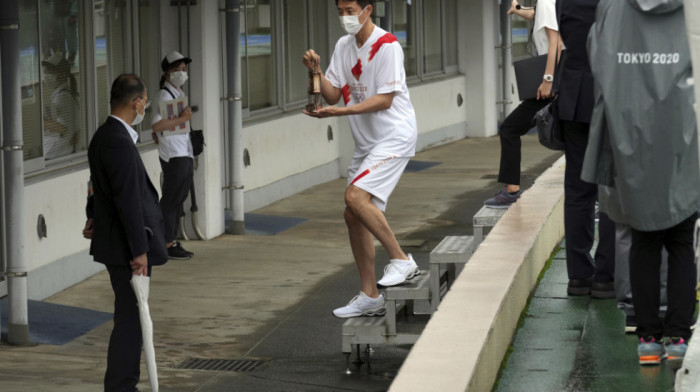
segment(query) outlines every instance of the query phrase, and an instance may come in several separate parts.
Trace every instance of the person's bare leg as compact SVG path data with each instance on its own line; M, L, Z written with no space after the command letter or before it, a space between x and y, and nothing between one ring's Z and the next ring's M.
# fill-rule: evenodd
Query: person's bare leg
M510 193L518 192L520 190L520 186L519 185L507 184L506 185L506 191Z
M407 260L408 256L404 253L394 235L383 213L371 201L372 195L360 188L351 185L346 189L345 198L346 204L354 216L358 218L364 226L384 247L391 259L398 259Z
M354 258L360 275L361 283L361 290L368 296L372 298L377 298L379 294L376 286L375 263L375 251L373 238L371 234L360 220L354 214L350 208L346 207L345 212L345 219L349 232L350 242Z

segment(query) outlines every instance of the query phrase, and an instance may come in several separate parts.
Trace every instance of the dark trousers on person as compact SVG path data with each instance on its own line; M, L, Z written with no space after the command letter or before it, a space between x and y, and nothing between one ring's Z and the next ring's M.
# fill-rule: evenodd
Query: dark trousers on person
M132 275L131 267L127 265L121 266L112 266L108 265L107 269L115 296L114 309L114 324L109 343L107 361L107 368L104 379L104 392L135 392L140 376L140 363L142 347L142 333L136 296L130 283Z
M564 216L566 246L567 268L569 279L593 279L598 282L614 282L615 266L615 225L604 212L599 214L599 241L594 260L590 254L594 241L594 214L598 191L598 186L581 180L581 172L587 144L589 129L589 124L562 120L561 124L565 140L565 151L566 161L564 191L565 189Z
M498 181L505 184L520 185L521 155L521 136L525 134L533 127L532 120L537 112L549 103L549 100L528 99L523 101L509 114L501 125L499 133L501 148L501 155Z
M160 162L163 173L162 196L160 202L164 220L165 239L168 244L176 240L179 220L182 214L182 206L187 197L193 182L193 159L189 157L177 157L171 159L167 162L161 159Z
M693 245L694 226L697 218L697 212L684 221L670 228L656 231L640 231L632 228L632 245L630 253L630 276L633 302L638 326L637 333L639 337L653 336L658 340L664 336L681 337L688 340L691 335L690 325L695 309L697 279ZM667 285L668 309L663 320L659 316L660 294L660 284L659 277L662 258L662 246L668 251L668 270Z

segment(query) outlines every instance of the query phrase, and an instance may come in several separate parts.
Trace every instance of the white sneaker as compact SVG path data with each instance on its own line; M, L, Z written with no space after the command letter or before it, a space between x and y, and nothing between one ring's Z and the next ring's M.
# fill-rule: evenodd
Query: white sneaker
M413 259L411 254L408 255L409 260L391 259L389 264L384 267L384 276L377 283L378 285L386 287L398 285L403 283L407 280L412 278L420 273L417 265Z
M383 294L380 294L378 298L372 298L368 296L361 291L358 295L353 298L346 306L336 309L332 312L336 317L343 318L347 318L361 316L381 316L385 314L385 303Z

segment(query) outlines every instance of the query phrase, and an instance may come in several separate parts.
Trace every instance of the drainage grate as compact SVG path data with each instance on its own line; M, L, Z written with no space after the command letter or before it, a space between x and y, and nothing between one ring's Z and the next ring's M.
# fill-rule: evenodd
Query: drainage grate
M247 372L252 372L268 362L264 360L240 360L191 358L184 361L175 367L181 369L201 370L224 371Z

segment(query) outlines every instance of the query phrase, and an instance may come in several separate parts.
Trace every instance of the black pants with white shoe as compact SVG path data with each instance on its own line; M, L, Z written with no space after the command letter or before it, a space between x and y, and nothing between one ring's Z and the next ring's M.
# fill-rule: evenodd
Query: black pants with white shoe
M160 162L163 173L162 196L160 202L164 220L165 235L165 239L168 244L176 240L180 217L182 213L182 206L188 195L193 182L193 159L189 157L177 157L171 159L167 162L161 159Z

